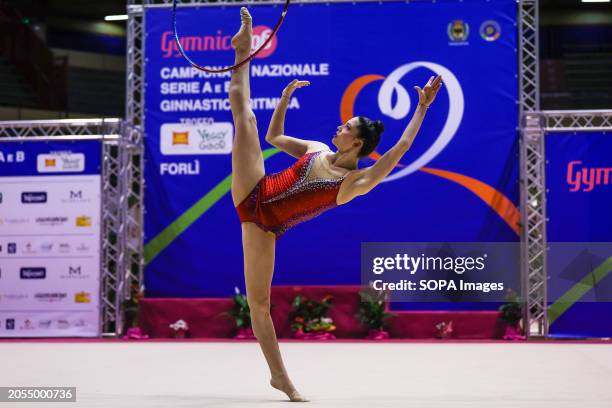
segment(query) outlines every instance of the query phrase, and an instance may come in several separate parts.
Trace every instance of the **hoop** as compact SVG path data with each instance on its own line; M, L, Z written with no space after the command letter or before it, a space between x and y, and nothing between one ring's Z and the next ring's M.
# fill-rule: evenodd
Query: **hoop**
M174 36L179 50L183 57L194 67L202 71L210 73L218 73L225 72L236 69L253 59L273 38L280 27L287 13L290 2L290 0L286 0L282 13L276 25L271 34L262 45L245 59L235 65L220 69L211 69L200 65L191 60L186 54L180 42L177 29L176 12L177 4L177 0L173 0L173 20Z

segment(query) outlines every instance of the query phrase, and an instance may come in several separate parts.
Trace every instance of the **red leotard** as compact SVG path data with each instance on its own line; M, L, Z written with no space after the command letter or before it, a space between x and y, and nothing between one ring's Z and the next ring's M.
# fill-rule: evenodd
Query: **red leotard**
M336 198L341 184L345 177L334 179L324 179L320 178L308 179L309 174L315 159L322 151L306 153L296 161L293 165L282 171L265 176L260 180L249 194L236 208L240 222L253 222L266 231L273 232L278 238L287 230L297 224L313 218L325 211L337 206Z

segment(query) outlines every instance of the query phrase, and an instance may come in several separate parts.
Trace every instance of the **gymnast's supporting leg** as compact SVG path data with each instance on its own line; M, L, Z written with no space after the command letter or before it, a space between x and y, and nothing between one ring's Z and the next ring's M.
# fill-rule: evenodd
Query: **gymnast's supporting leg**
M290 380L283 363L270 312L270 288L274 269L275 247L276 237L271 233L262 230L255 223L245 222L241 225L242 231L245 276L247 299L250 308L253 331L259 343L270 369L271 377L270 383L273 387L285 392L291 401L307 401L297 391ZM257 130L255 117L249 106L250 93L249 84L249 64L247 63L233 72L230 84L229 96L236 132L232 152L232 197L235 205L239 204L250 192L264 174L263 158ZM246 8L241 8L242 24L240 30L232 40L232 44L236 51L236 63L249 56L251 45L251 18Z
M273 387L285 392L291 401L307 401L304 397L300 395L293 385L284 366L270 313L270 290L274 268L275 252L275 236L261 229L253 223L246 222L242 223L245 279L246 285L247 299L250 309L253 332L257 338L270 369L271 375L270 383Z

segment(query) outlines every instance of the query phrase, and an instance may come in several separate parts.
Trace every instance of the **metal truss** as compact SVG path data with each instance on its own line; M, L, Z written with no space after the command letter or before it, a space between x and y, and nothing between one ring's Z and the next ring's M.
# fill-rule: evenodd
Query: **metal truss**
M612 131L612 111L600 110L594 110L592 111L544 111L539 114L543 121L542 125L546 131L564 132L585 131Z
M66 119L64 120L44 120L22 121L4 121L0 122L0 138L5 137L39 137L86 136L119 135L120 119Z
M130 126L117 119L68 119L62 120L12 121L0 122L0 138L34 140L38 139L53 140L80 140L97 139L102 141L102 174L101 257L100 294L101 332L103 336L115 336L122 331L122 298L120 294L125 285L126 278L125 257L132 258L134 251L139 251L140 247L126 238L125 230L140 231L134 225L142 225L141 221L128 204L135 199L130 188L141 176L131 163L132 156L136 153L142 155L142 133L139 128Z
M524 285L527 290L529 310L530 335L548 336L547 299L546 291L547 281L546 254L547 243L546 230L546 217L545 140L547 132L591 132L612 131L612 111L595 110L591 111L550 111L528 112L523 115L522 137L524 144L534 148L522 149L522 155L521 160L525 177L523 186L524 199L523 204L524 235L526 235L527 265Z
M522 290L525 303L524 318L525 331L528 336L546 336L548 327L546 312L547 308L546 285L547 280L546 259L546 224L544 140L544 131L541 126L539 114L535 112L524 113L522 124L520 165L521 183L521 207L522 227L521 231L522 249Z
M529 112L536 112L540 110L539 83L538 0L520 0L519 5L519 34L519 100L521 120L520 149L520 202L522 226L521 231L521 269L522 295L524 303L524 312L523 319L526 336L542 336L546 334L546 280L545 235L546 229L545 218L544 169L543 165L544 147L541 129L537 123L537 117L529 116Z
M519 91L521 112L538 111L540 107L539 82L539 36L538 25L539 23L538 0L520 0L519 7L519 31L518 35L519 43L520 63L519 67L520 79L520 84Z

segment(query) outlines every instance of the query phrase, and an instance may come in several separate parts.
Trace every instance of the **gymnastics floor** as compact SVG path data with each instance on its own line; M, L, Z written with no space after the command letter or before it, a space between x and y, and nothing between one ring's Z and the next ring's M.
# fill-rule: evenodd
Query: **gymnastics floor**
M612 407L612 342L547 342L309 342L284 341L279 344L287 367L298 390L311 400L306 407L363 408L409 407L422 408L436 407L455 408L530 407L539 408ZM296 407L283 394L269 386L269 374L259 347L256 342L136 341L55 341L0 341L0 386L77 386L77 403L0 403L0 406L30 407L128 407L199 408Z

